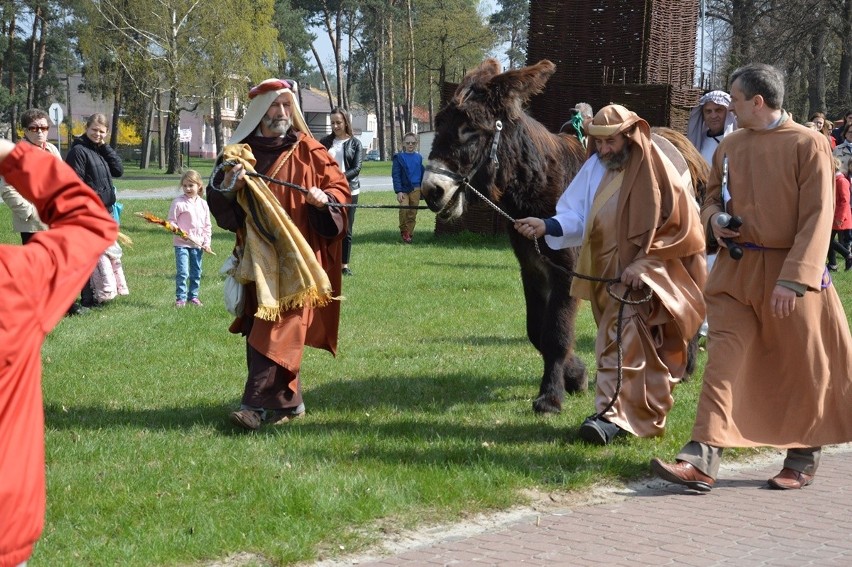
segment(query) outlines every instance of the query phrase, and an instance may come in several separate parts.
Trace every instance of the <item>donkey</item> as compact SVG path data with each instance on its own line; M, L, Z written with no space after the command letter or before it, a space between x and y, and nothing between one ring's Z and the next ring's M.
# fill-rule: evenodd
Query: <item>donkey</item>
M556 66L546 59L535 65L502 73L496 59L488 59L462 79L450 102L436 116L435 135L421 189L429 208L446 219L462 215L467 203L478 198L473 189L487 196L513 219L531 216L549 217L554 214L557 201L584 161L585 153L581 144L571 136L550 133L543 125L525 113L524 108L530 97L541 92ZM554 250L542 245L540 255L532 242L510 229L509 240L520 266L526 305L526 329L529 340L543 357L544 367L538 396L532 404L538 413L559 413L565 394L587 390L588 380L585 364L574 354L575 322L579 301L568 294L577 251L570 249Z

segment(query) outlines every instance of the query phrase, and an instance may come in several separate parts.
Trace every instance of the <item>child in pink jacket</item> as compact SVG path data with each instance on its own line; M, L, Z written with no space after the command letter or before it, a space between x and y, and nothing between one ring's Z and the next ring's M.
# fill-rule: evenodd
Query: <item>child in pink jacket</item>
M176 264L176 307L183 307L188 303L199 307L203 305L198 296L202 271L202 256L204 251L210 251L212 228L209 209L206 201L203 197L203 187L200 175L196 170L187 170L181 180L182 194L174 199L171 205L167 220L188 234L189 240L175 235L174 241Z

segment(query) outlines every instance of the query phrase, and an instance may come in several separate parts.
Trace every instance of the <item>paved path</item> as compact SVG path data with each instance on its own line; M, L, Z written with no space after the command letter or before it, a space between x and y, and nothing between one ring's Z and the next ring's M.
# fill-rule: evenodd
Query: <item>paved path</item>
M655 479L616 491L602 503L541 512L530 509L495 527L476 530L447 527L429 531L433 533L391 547L388 551L318 565L399 566L527 565L546 566L649 566L672 565L701 566L852 566L852 490L849 480L852 469L852 444L826 449L814 484L800 491L778 491L765 488L765 481L781 470L782 452L746 465L723 464L719 482L709 494L697 494Z

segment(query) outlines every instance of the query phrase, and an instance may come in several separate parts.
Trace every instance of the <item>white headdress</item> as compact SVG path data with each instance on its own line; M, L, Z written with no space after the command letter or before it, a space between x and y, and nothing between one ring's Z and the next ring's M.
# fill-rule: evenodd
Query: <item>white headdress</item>
M729 94L720 90L714 90L703 95L699 100L698 105L691 110L687 130L687 136L696 148L701 148L703 139L708 129L704 122L702 108L708 102L712 102L730 109L731 99ZM725 136L736 128L736 119L733 113L728 112L726 118L724 130Z
M293 129L304 132L307 136L313 136L307 126L298 103L296 82L274 78L265 80L250 89L249 94L250 102L243 118L229 140L228 144L239 143L256 131L262 119L278 96L287 93L291 99L291 120Z

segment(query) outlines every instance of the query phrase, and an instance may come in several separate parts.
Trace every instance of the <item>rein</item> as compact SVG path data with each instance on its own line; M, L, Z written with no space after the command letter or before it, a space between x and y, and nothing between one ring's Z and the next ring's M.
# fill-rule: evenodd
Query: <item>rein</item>
M618 368L616 390L606 407L602 410L591 415L588 419L599 419L612 408L621 391L623 380L623 349L622 344L624 312L625 305L638 305L650 301L653 296L653 291L649 289L646 296L637 300L628 299L631 289L627 288L622 296L616 295L612 289L614 285L621 282L620 278L606 278L590 276L572 271L558 265L542 253L537 238L533 240L535 251L541 259L552 267L568 276L595 282L605 283L607 294L619 303L618 317L616 329L617 355L617 364ZM462 185L478 197L487 205L512 224L516 222L513 218L490 199L471 185L470 181L485 162L489 160L498 167L497 149L503 127L501 120L496 120L495 125L495 133L492 141L489 155L483 157L467 175L463 176L453 171L444 168L428 165L424 166L427 171L448 177Z
M335 203L329 202L325 206L336 208L359 208L382 209L420 209L427 210L428 206L398 205L376 205ZM300 185L292 183L262 174L255 172L244 171L244 175L258 178L268 182L292 189L296 190L303 194L308 194L308 189ZM210 177L210 185L215 188L213 185L213 181L218 174L225 167L237 165L238 162L232 161L223 161L215 167ZM236 182L236 177L234 177L228 186L217 188L222 192L230 192L234 190L234 186Z

